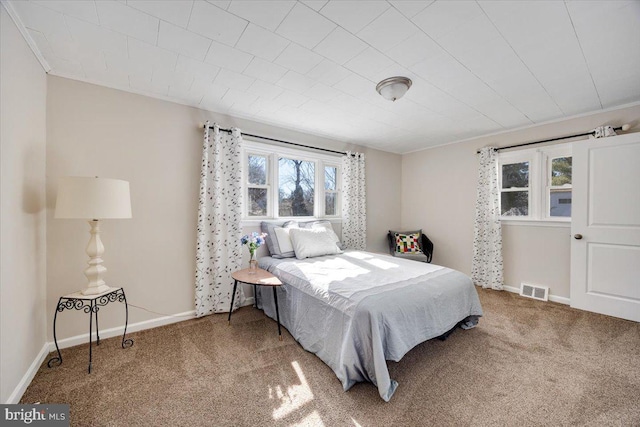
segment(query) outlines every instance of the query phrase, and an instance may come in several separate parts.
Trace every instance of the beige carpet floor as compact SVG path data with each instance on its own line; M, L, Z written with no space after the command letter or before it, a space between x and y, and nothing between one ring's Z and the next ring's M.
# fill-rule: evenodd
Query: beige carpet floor
M136 345L122 350L118 338L104 340L94 352L93 373L86 375L87 345L62 350L65 363L50 370L43 364L22 399L22 403L70 403L72 426L253 426L262 425L391 426L640 426L640 324L519 297L511 293L479 290L485 314L477 328L468 331L458 330L445 341L432 340L415 347L399 363L388 362L391 375L400 385L389 404L381 400L373 384L359 383L346 393L332 371L314 355L304 351L286 331L283 342L278 341L276 323L258 310L247 306L234 313L230 327L224 315L214 315L132 334Z

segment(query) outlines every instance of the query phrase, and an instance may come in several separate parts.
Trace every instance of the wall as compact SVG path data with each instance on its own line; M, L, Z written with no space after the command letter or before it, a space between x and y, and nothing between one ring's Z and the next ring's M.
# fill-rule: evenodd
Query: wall
M48 317L50 324L58 296L84 288L85 247L89 237L87 225L78 220L53 219L58 178L66 175L111 177L130 181L133 219L104 221L102 239L106 249L104 256L107 284L124 286L129 303L145 307L159 313L172 314L188 312L194 309L194 280L196 228L202 131L197 125L208 119L224 126L237 126L246 132L338 150L354 149L365 152L367 159L367 183L370 189L368 201L368 249L381 251L385 249L383 237L386 229L399 226L401 156L351 145L213 113L160 100L49 75L48 86L47 148L47 255ZM59 339L86 333L87 323L84 313L65 312L58 320ZM100 309L100 330L122 325L124 312L116 304ZM144 321L158 316L131 307L130 323ZM246 233L256 227L245 227Z
M4 403L15 399L17 395L12 395L29 369L30 365L37 359L46 341L45 282L46 278L45 247L46 228L45 211L46 75L35 57L4 8L0 6L0 186L0 233L1 237L0 250L0 401Z
M402 225L404 229L423 228L435 245L434 262L469 274L471 270L472 249L476 194L477 168L476 149L486 146L503 146L585 132L603 124L619 126L627 122L635 126L632 131L639 130L640 106L632 107L585 116L443 146L403 155L402 160ZM503 226L503 248L505 285L519 287L522 281L551 286L551 295L569 298L571 227L533 226L510 225Z

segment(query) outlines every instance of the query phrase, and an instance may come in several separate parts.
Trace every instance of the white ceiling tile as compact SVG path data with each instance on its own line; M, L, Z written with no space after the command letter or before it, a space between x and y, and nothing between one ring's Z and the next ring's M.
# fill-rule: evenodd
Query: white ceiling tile
M179 73L207 79L212 82L220 70L220 67L199 61L193 59L179 54L175 68L176 73Z
M53 58L49 60L49 64L52 68L52 72L54 75L58 75L70 78L85 78L86 76L83 70L82 66L80 62L76 60L74 61L70 61L59 58Z
M225 94L222 98L223 100L232 104L239 103L252 103L257 99L257 95L252 94L245 91L237 90L239 89L230 88Z
M203 96L201 101L201 105L208 107L215 105L219 102L229 89L230 88L216 83L211 83L203 92Z
M167 95L170 87L174 87L174 90L181 92L187 92L192 86L194 79L193 73L188 73L175 72L160 68L161 69L154 69L151 80L152 84L162 87L167 86Z
M283 88L277 86L260 80L255 80L252 84L247 91L265 99L272 100L274 99L283 92Z
M116 54L109 52L105 52L104 55L107 71L115 73L121 73L135 75L141 78L145 78L150 81L152 76L153 70L154 69L153 65L144 61Z
M415 34L419 31L415 25L394 8L389 8L382 14L357 34L360 38L381 51L386 51L401 43L404 40Z
M193 6L189 23L187 29L208 38L231 46L235 45L247 25L247 21L206 2L200 1L196 1Z
M307 76L321 83L331 86L337 83L352 73L346 69L328 60L323 60L320 64L306 74Z
M262 0L234 0L230 5L227 10L232 13L251 22L274 32L290 11L296 2L292 1Z
M186 28L188 24L189 19L193 5L193 0L128 0L127 5L161 19L181 27ZM85 3L87 2L73 1L71 3Z
M373 48L368 48L353 59L344 64L345 67L365 77L371 78L373 81L375 78L375 73L392 65L393 61Z
M476 2L466 1L437 1L418 14L413 17L412 21L428 35L436 40L445 35L453 33L464 32L467 24L475 18L482 15L482 11Z
M296 4L278 28L276 32L290 40L310 49L314 47L330 33L337 26L319 14L315 11L300 3Z
M294 107L299 107L303 104L309 100L309 98L296 92L291 91L285 89L280 95L275 98L275 101Z
M69 34L63 14L41 6L31 2L21 1L15 2L15 1L10 4L19 15L24 25L28 28L41 32L47 37L51 34L59 33L62 34Z
M64 14L70 16L90 22L95 24L99 24L95 3L94 1L60 0L41 0L32 2L37 4Z
M281 66L259 58L255 57L243 72L245 75L268 82L274 83L281 79L286 74L288 70Z
M101 26L149 43L156 44L157 40L159 21L158 19L138 10L115 1L98 1L96 4Z
M253 56L239 50L217 42L213 41L205 58L205 62L219 66L237 72L243 72L252 60Z
M129 39L128 46L129 57L135 60L149 65L155 68L160 68L167 69L171 71L175 69L178 58L177 54L168 50L160 48L150 44L133 39Z
M104 71L97 70L93 70L91 76L87 76L93 81L99 82L105 86L119 88L125 90L129 89L129 78L128 74L117 71L108 70Z
M249 23L246 29L237 43L235 47L251 54L269 61L273 61L286 47L290 43L288 40L266 30L253 24Z
M318 11L326 4L328 0L302 0L302 3L315 10Z
M313 99L322 102L327 102L331 100L336 97L340 96L342 93L341 91L329 86L325 85L321 83L318 83L303 93Z
M284 67L302 74L305 74L318 65L323 59L321 56L309 50L294 43L290 43L274 62Z
M339 64L343 64L357 55L367 48L367 44L352 34L340 27L338 27L332 32L314 48L314 51Z
M352 33L357 33L387 10L390 6L387 2L379 1L349 0L342 0L338 1L331 1L320 10L320 13L331 20Z
M140 92L164 96L167 96L169 87L168 84L160 83L155 83L149 80L143 78L139 78L134 75L130 75L129 78L130 87Z
M336 84L333 87L347 94L357 97L363 94L372 90L375 92L375 84L365 78L362 77L355 74L352 74L347 77Z
M231 0L206 0L207 2L220 8L224 10L227 10L231 2Z
M433 0L391 0L390 3L394 7L401 13L406 17L411 18L426 8L433 3Z
M255 79L252 78L239 73L224 69L221 69L217 75L214 81L215 84L229 88L241 90L247 90L251 85Z
M312 79L300 74L293 71L288 71L276 84L281 87L300 93L302 93L310 89L315 83Z
M125 56L127 51L127 41L126 36L115 32L75 18L69 17L65 17L67 25L72 36L78 44L91 47L103 51L113 52Z
M164 21L160 21L160 27L157 46L200 60L204 59L212 42L208 39L199 35Z
M429 37L422 32L418 32L393 48L386 51L386 55L403 66L410 67L427 58L436 55L441 55L443 52L441 48Z

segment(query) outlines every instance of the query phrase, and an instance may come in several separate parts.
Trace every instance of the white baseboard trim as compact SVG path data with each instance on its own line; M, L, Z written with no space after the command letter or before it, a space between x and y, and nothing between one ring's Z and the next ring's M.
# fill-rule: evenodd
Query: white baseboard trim
M55 342L46 342L26 372L21 380L5 403L10 404L18 403L40 367L49 353L55 351ZM195 310L190 311L170 316L166 316L135 323L128 325L126 333L130 333L162 326L195 318ZM86 344L88 341L89 333L82 334L59 340L58 347L62 349L82 344ZM102 330L100 330L101 339L122 335L124 331L124 326ZM254 305L254 297L246 298L242 306ZM94 333L92 339L96 338Z
M127 328L127 333L130 333L162 326L187 320L195 318L195 310L152 319L140 322L129 324ZM60 349L71 347L82 344L86 344L90 334L86 333L63 339L57 341ZM124 334L124 325L122 326L100 330L100 338L104 339ZM49 351L55 351L55 342L49 342ZM94 332L92 336L93 341L97 338Z
M45 342L43 346L18 384L5 403L6 404L17 404L20 400L29 385L33 379L36 373L48 354L49 343Z
M549 294L549 300L553 302L559 303L561 304L570 305L570 299L568 298ZM506 291L518 294L520 293L520 289L521 288L504 285L503 287Z

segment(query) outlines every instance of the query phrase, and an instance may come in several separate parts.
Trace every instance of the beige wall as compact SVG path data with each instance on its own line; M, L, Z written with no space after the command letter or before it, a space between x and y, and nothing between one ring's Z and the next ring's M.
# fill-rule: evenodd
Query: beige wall
M46 342L45 283L46 278L45 247L46 226L45 213L46 75L4 8L0 5L0 165L1 181L0 198L1 202L0 227L1 242L0 253L0 401L6 403Z
M619 126L627 122L637 127L631 130L639 130L640 106L627 108L529 128L503 134L479 138L460 143L442 146L404 155L402 159L402 227L406 229L422 228L435 243L434 262L469 273L471 269L474 212L476 196L477 166L476 149L486 146L503 146L585 132L603 124ZM522 281L551 286L551 295L569 298L570 258L570 227L503 226L503 246L505 285L518 287Z
M194 285L195 245L202 130L196 126L208 119L224 126L237 126L246 132L338 150L357 149L366 153L369 191L368 206L368 243L371 250L384 250L383 236L386 229L399 226L401 156L224 116L173 103L66 79L50 76L48 82L47 157L47 256L47 302L49 323L58 297L84 287L85 249L88 238L88 225L78 220L59 220L53 218L58 177L67 175L112 177L130 181L133 219L104 221L102 238L106 249L104 257L108 284L124 286L129 302L166 315L194 310ZM65 312L58 320L59 339L88 332L87 321L82 313ZM100 311L100 329L121 326L124 314L121 307L109 305ZM160 317L131 307L130 323ZM246 232L256 230L256 226L244 228Z

